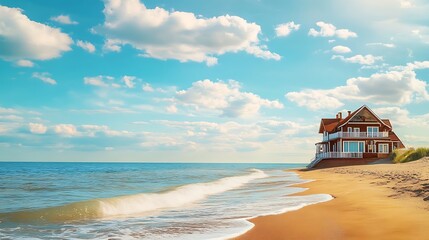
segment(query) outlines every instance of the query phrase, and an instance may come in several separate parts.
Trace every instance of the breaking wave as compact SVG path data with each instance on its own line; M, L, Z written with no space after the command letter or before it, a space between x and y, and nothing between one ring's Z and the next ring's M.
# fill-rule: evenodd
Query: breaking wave
M252 172L246 175L226 177L211 182L190 184L181 186L168 191L155 193L143 193L139 194L99 199L95 199L73 203L61 206L32 210L0 214L0 218L16 222L63 222L105 218L128 215L138 215L171 208L177 208L200 201L212 195L238 188L250 181L268 176L263 171L256 169L251 169Z

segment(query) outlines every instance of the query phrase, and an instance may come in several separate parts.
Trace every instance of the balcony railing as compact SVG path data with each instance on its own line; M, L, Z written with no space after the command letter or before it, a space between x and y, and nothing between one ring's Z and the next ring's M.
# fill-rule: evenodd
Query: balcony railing
M389 134L388 132L338 132L323 136L323 141L325 141L340 138L388 138Z
M361 152L324 152L322 153L317 153L316 155L316 159L322 158L320 159L331 158L363 158L363 153Z
M315 157L310 163L307 167L307 168L311 168L313 167L322 160L324 159L333 158L363 158L363 153L361 152L325 152L321 153L316 153Z

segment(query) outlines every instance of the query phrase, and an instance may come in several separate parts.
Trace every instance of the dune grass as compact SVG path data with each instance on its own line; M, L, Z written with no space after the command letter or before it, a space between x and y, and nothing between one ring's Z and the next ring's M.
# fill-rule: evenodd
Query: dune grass
M394 150L391 156L392 161L395 163L403 163L417 160L427 156L429 156L429 148L421 148L413 149L415 148L411 148L407 149L398 149Z

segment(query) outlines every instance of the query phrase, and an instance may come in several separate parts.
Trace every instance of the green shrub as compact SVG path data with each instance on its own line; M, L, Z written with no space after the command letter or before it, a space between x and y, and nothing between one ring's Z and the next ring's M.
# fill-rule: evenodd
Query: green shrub
M392 161L395 163L401 163L413 161L420 159L424 157L429 156L429 148L421 148L413 149L415 148L411 148L409 149L398 149L394 150L391 156Z

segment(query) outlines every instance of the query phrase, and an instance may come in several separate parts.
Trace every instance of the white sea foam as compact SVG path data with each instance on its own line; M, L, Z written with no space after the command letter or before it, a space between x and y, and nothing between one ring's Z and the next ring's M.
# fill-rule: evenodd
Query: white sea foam
M239 176L226 177L212 182L191 184L178 187L171 191L160 193L148 193L105 199L100 200L100 209L103 216L129 215L153 211L168 208L175 208L187 205L204 199L211 195L217 194L240 187L245 184L253 180L266 177L267 175L262 171L254 168L250 174Z

